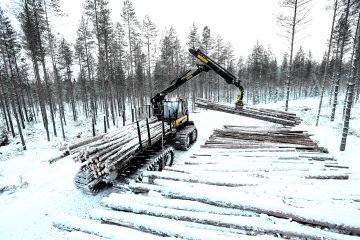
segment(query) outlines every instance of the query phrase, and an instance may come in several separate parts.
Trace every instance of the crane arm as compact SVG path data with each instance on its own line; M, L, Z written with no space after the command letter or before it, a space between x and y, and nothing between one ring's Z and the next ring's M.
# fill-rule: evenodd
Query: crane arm
M234 86L238 87L240 92L237 98L236 105L238 107L242 107L243 103L242 101L244 93L244 90L239 79L220 65L215 61L209 57L199 49L196 50L191 48L190 47L189 52L198 59L205 65L210 69L214 71L219 75L229 84L236 85Z
M205 71L206 72L210 70L209 66L203 65L197 65L197 69L191 69L185 72L184 74L177 78L173 80L170 86L158 93L151 99L151 103L154 104L161 103L167 95L175 90L187 82L195 77L199 74Z

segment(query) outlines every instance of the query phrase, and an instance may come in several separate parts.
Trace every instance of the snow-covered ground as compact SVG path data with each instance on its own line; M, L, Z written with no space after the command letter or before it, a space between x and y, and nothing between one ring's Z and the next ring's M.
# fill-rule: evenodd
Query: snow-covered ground
M60 154L59 147L64 144L60 137L54 139L48 143L40 122L26 127L25 134L28 150L22 152L19 138L12 139L8 146L0 147L0 189L8 185L9 189L0 194L0 239L65 239L64 233L52 226L52 222L58 214L63 213L87 218L90 209L98 207L101 199L110 193L111 189L102 192L95 196L86 195L76 189L73 183L73 178L79 166L69 156L49 165L48 160ZM345 152L339 151L342 128L342 109L338 108L335 122L329 122L330 109L327 105L326 99L320 120L319 127L314 127L315 123L318 105L318 99L304 99L290 102L290 111L296 113L303 119L303 123L296 128L305 129L314 134L313 138L319 142L321 146L328 148L330 154L343 164L350 167L352 173L351 178L360 178L360 162L357 158L358 150L357 146L360 142L360 108L359 104L354 106L350 125L350 131ZM176 152L176 162L180 162L188 156L200 151L200 146L209 136L214 128L219 128L225 125L244 125L255 126L272 125L265 122L224 113L198 109L189 116L195 122L199 132L198 140L189 152ZM76 141L76 136L80 135L80 139L91 135L90 123L81 118L77 124L68 121L67 132L69 141ZM265 108L284 109L284 101L260 106ZM357 190L360 186L354 186Z

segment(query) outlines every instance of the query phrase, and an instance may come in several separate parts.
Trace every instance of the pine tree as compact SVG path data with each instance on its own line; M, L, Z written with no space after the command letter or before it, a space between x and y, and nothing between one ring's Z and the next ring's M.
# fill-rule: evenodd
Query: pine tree
M249 81L251 84L248 91L251 91L252 95L252 104L254 105L260 103L261 99L261 92L262 88L261 87L264 75L265 75L264 69L264 65L265 51L262 45L257 41L257 42L253 48L252 52L249 56L247 61L248 67L249 77Z
M207 54L210 55L214 47L215 42L211 35L211 31L208 25L203 28L202 35L201 44L200 48ZM204 93L205 93L205 98L209 98L207 97L210 96L210 81L211 81L209 73L204 73L206 74L201 75L199 80L201 87L200 87L202 91L201 92L201 97L204 97L203 94Z
M318 126L320 116L322 105L323 98L325 90L325 87L326 81L329 75L330 58L331 50L333 42L333 38L334 26L337 12L338 8L338 0L335 0L334 2L333 11L333 15L331 27L329 40L328 45L328 50L327 50L325 63L324 72L322 80L322 86L321 93L318 110L316 121L316 124L314 125Z
M73 120L77 122L77 113L75 100L74 93L74 86L72 80L72 76L73 70L72 72L73 60L73 53L71 49L70 44L63 38L60 43L58 61L61 78L65 80L67 88L66 89L66 99L68 99L70 105L72 110Z
M126 67L126 51L125 51L127 46L126 37L124 30L121 24L116 22L115 26L115 30L112 45L114 53L113 54L115 67L115 83L114 83L116 87L116 98L118 99L118 103L119 117L122 112L120 114L120 110L125 111L126 84L125 79L125 72L124 68Z
M223 55L224 49L224 45L222 37L219 35L218 34L215 40L215 44L213 56L216 61L220 64L222 64L224 61ZM220 102L220 78L217 73L216 76L217 83L216 85L217 87L217 101Z
M10 23L10 21L3 13L2 9L0 9L0 49L2 54L3 66L3 70L2 91L5 96L5 89L7 89L9 93L9 97L10 103L12 110L14 116L18 127L18 131L20 136L22 145L24 150L26 150L26 146L22 131L21 124L21 111L20 104L18 98L19 94L16 87L16 82L19 81L19 75L17 70L16 61L16 56L19 50L19 45L17 42L15 30L13 28ZM8 116L10 119L10 112L8 108ZM13 135L14 137L14 131L12 128Z
M189 36L188 34L186 45L187 43L187 47L190 48L196 49L200 47L200 39L197 26L193 23L190 29ZM197 97L198 91L198 85L196 81L191 81L191 86L192 92L191 90L192 96L192 109L196 108L195 107L195 98ZM189 55L189 64L193 66L195 65L195 60L196 60L193 56Z
M277 102L279 93L278 89L279 85L278 68L277 60L272 51L270 47L268 47L267 53L268 63L268 67L266 78L268 82L269 83L264 85L268 87L268 91L265 93L267 98L269 102L273 101Z
M340 82L342 77L343 71L343 59L345 51L345 48L349 40L348 38L349 22L350 0L347 0L346 6L343 15L340 17L339 22L339 33L338 31L340 42L339 57L338 62L338 66L335 81L334 90L334 94L330 120L334 122L335 116L335 114L338 101L338 97Z
M92 119L96 125L97 107L97 94L95 84L95 79L93 78L94 74L94 62L93 57L91 52L94 50L94 44L93 35L89 27L88 23L88 19L84 19L84 15L81 19L79 27L77 31L77 36L75 50L79 58L79 63L82 67L82 77L86 83L85 84L90 96L90 107L92 115Z
M152 77L151 79L152 64L154 60L156 49L155 41L157 36L157 31L155 23L151 21L150 16L146 15L143 21L143 33L144 41L146 49L147 63L147 79L150 92L149 92L152 97L154 93L153 86Z
M58 70L56 64L54 44L55 38L51 31L51 28L48 13L48 6L52 12L57 16L61 16L62 12L59 5L59 0L43 0L44 11L45 17L45 22L47 37L49 44L49 48L53 70L53 73L57 87L58 103L60 112L59 116L63 139L65 140L65 136L64 125L63 121L65 121L65 115L64 110L62 93L60 83L58 76ZM51 88L48 84L47 90L49 95L49 101L51 114L53 123L54 135L57 136L54 118L54 112L53 108L56 106L52 104L52 97Z
M280 92L279 96L279 100L284 100L286 93L286 89L285 91L286 85L286 81L288 66L288 53L284 53L281 66L280 65L279 83Z
M285 31L290 35L286 36L290 41L290 52L288 69L286 85L286 90L285 111L289 110L288 109L288 104L289 100L291 83L292 79L293 58L295 38L301 30L303 30L309 22L308 17L310 11L309 4L312 0L284 0L280 2L280 6L290 9L292 13L288 15L280 14L278 17L278 22L281 26L285 28Z
M134 54L134 50L139 38L139 23L136 16L135 9L130 1L131 0L125 0L124 3L121 13L121 15L123 22L124 28L127 36L128 48L127 55L128 53L128 81L130 81L130 84L128 84L128 89L129 87L133 99L134 100L130 102L134 105L136 104L135 99L135 91L134 70L135 63Z
M34 72L36 83L37 94L40 106L44 127L46 131L47 136L47 140L50 141L50 136L48 126L48 120L45 103L46 103L45 92L42 85L41 81L39 65L39 60L42 64L43 70L46 74L44 74L44 79L48 78L44 65L45 61L44 56L44 49L41 42L42 34L46 28L44 23L45 23L43 12L42 6L41 2L37 1L24 0L21 6L21 10L18 16L24 36L24 47L27 51L33 64Z
M343 130L342 135L340 147L340 151L344 151L346 147L347 137L349 129L352 105L353 104L354 86L355 78L357 77L357 73L359 68L360 56L360 8L355 9L357 10L358 14L357 25L354 38L353 47L353 57L351 65L351 74L348 80L348 90L346 96L345 102L346 106L345 110L346 110L344 118Z

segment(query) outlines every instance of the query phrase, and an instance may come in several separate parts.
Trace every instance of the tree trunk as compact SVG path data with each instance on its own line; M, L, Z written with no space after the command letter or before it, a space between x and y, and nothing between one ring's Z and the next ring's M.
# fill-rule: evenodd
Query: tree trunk
M12 64L12 59L13 59L9 52L9 49L7 45L5 45L5 49L8 59L8 65L10 72L10 76L7 80L7 82L5 79L5 84L8 90L10 90L10 100L14 116L16 120L18 128L18 130L23 148L23 150L26 150L26 146L24 138L22 132L21 125L18 113L17 114L16 97L18 94L16 90L15 81L16 77L14 71L14 67ZM8 73L7 65L6 63L4 54L3 53L4 67L6 72L8 76ZM19 104L18 107L20 107Z
M341 137L340 151L344 151L346 147L347 135L348 135L350 118L351 114L351 110L353 102L354 88L354 82L356 78L359 67L360 42L360 34L359 30L360 16L360 12L359 14L357 24L356 34L354 42L354 57L352 63L351 75L349 79L348 86L348 92L346 102L346 106L345 117L343 126L342 139Z
M0 89L0 102L3 113L3 116L5 120L6 126L7 131L10 131L10 128L7 115L6 114L5 104L4 101L5 95L2 91L2 89Z
M289 64L287 73L286 90L285 110L286 111L288 111L288 105L290 93L290 84L292 76L292 71L293 67L292 66L294 45L295 31L296 24L297 10L297 1L299 0L295 0L294 4L293 2L294 8L294 12L292 28L292 35L291 40L290 53Z
M323 97L325 90L326 78L327 80L328 74L328 70L330 57L330 53L332 44L333 35L335 19L336 19L337 5L338 0L335 0L334 7L333 17L330 35L328 46L327 56L326 57L324 73L322 81L322 87L320 99L317 116L315 125L318 126L320 116L322 105Z
M337 72L335 85L334 90L334 96L333 103L330 120L333 121L334 121L335 117L335 114L338 101L338 96L340 83L342 75L343 65L342 61L343 59L345 44L345 40L347 32L348 27L346 27L342 30L340 53L338 70ZM348 0L345 12L345 22L346 26L348 26L348 18L350 7L350 0Z
M36 80L37 89L37 93L39 101L40 108L42 115L43 122L46 132L47 136L47 140L50 141L50 136L48 126L48 121L45 103L44 97L44 93L42 84L40 78L39 69L38 64L35 58L35 57L31 60L33 60L33 64Z
M110 66L109 62L110 62L109 56L108 43L108 34L105 28L104 38L105 51L105 55L106 71L107 72L106 76L107 82L106 86L109 87L106 89L105 87L105 91L108 92L109 92L110 109L112 117L113 125L114 127L115 125L115 115L113 97L113 80L112 82L113 75L112 75L110 70ZM108 128L110 128L109 119L107 122Z
M1 84L2 91L4 99L4 104L7 116L7 118L9 122L10 128L13 138L15 137L15 133L12 120L11 115L11 113L9 107L7 92L6 93L4 87L5 83L6 79L3 79L4 83L4 84Z
M49 80L49 76L46 67L45 63L45 59L43 56L41 63L42 61L42 65L44 77L45 81L46 93L47 98L50 110L50 114L53 127L54 135L56 137L57 137L57 133L55 120L54 113L52 97L50 84Z
M15 117L17 124L20 137L23 149L24 150L26 150L26 146L22 131L21 126L21 125L17 111L16 106L15 100L14 99L14 95L16 95L16 90L14 84L12 84L12 90L10 94L10 98L13 111L13 113ZM9 89L11 89L11 86L8 86Z

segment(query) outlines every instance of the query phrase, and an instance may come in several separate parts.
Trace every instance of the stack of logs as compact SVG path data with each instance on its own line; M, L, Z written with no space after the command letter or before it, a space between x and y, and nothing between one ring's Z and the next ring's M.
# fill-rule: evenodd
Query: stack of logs
M235 141L249 140L251 134L259 141L254 145L248 143L247 148L242 147L230 149L224 143L216 148L201 148L199 152L188 157L178 158L176 164L161 171L143 171L143 182L130 182L129 187L134 193L113 193L101 200L101 206L89 211L90 219L63 215L54 220L54 227L71 232L68 236L78 239L165 239L210 240L227 239L302 239L307 240L334 239L359 239L360 233L360 190L359 186L360 180L356 175L351 176L352 170L328 154L315 148L316 144L311 144L307 133L294 132L289 128L278 128L271 130L254 126L245 129L240 126L225 126L221 131L217 130L211 138L219 142L224 141L219 139L229 134L236 137ZM272 144L272 146L252 147L261 142ZM283 148L285 138L287 146ZM242 133L246 130L247 134Z
M195 104L199 107L212 110L224 112L243 116L274 123L281 124L285 126L295 126L301 123L301 119L292 113L277 110L261 108L253 108L245 106L242 109L229 106L218 103L212 102L208 100L200 98L197 98Z
M97 185L108 178L114 170L121 170L126 166L133 156L151 145L160 141L162 137L164 127L164 133L168 134L170 130L167 124L163 125L161 121L157 121L157 117L152 117L152 118L144 120L125 126L114 132L101 135L67 147L67 151L72 154L74 160L81 163L80 169L75 178L75 183L77 187L89 192Z
M234 126L226 125L221 129L215 129L214 132L209 139L205 143L204 148L225 148L229 149L262 148L292 148L308 150L325 150L319 147L310 137L311 135L305 131L297 130L292 130L286 127L260 127Z

